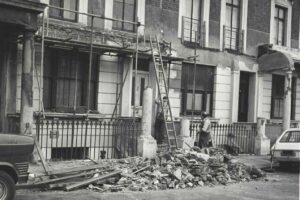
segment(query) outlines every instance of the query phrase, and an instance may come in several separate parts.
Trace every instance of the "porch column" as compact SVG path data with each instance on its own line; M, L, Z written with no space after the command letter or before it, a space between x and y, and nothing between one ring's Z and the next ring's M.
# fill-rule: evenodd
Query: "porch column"
M286 129L290 128L291 114L291 95L292 77L292 71L288 71L286 72L285 81L285 90L284 103L284 107L283 112L284 110L283 116L283 120L282 131L286 130Z
M23 49L22 67L21 96L21 106L20 127L20 134L31 134L31 129L33 121L33 72L34 50L34 32L27 30L26 30L24 34Z
M232 77L231 86L232 93L230 94L232 95L231 98L232 102L231 103L231 122L237 122L238 120L238 114L239 96L240 78L240 73L239 69L232 69L231 74Z
M139 138L138 139L138 154L143 157L147 158L151 158L155 157L157 148L157 143L155 139L151 136L152 122L152 118L153 90L150 88L146 88L144 91L143 105L142 116L142 132Z

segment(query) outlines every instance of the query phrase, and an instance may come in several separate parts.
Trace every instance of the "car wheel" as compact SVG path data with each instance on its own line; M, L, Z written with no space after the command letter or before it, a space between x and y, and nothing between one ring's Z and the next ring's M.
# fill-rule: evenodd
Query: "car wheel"
M14 199L15 193L15 183L13 179L10 175L5 172L0 170L0 200L10 200Z

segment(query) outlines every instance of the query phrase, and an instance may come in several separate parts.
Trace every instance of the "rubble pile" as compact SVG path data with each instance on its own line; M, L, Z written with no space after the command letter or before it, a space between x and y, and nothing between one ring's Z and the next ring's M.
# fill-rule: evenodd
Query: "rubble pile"
M94 166L87 166L81 169L76 167L72 170L63 170L56 172L52 172L52 176L46 176L39 180L35 180L31 185L48 189L62 189L68 191L74 190L79 188L86 187L90 190L102 192L113 192L129 190L134 191L158 190L200 187L202 186L226 185L230 183L243 182L264 177L265 173L261 170L255 167L248 166L240 162L220 148L211 148L202 150L194 146L191 150L176 150L172 152L167 152L159 154L153 159L144 159L140 157L135 157L123 159L109 160L101 160Z
M190 188L207 185L210 186L221 184L226 185L230 183L250 181L252 179L256 179L265 176L265 173L256 167L251 167L239 162L231 156L225 153L223 149L215 148L210 148L206 153L198 148L194 148L191 150L177 150L170 153L166 153L159 155L154 159L146 161L140 158L126 159L110 161L108 165L116 170L121 170L122 172L118 181L111 180L104 184L97 184L89 185L89 189L100 191L117 191L128 190L135 191L158 190L186 188Z

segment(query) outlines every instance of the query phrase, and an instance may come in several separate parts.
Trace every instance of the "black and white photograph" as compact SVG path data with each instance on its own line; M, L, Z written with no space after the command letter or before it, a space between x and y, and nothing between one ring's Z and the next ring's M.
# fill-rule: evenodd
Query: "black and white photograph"
M300 200L300 0L0 0L0 200Z

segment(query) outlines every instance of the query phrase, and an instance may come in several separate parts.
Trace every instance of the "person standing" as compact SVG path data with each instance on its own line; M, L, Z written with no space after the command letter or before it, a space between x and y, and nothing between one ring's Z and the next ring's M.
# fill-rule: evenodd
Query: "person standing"
M202 131L201 129L199 140L200 148L205 148L210 147L212 143L211 142L211 122L210 120L207 112L202 112L202 116L203 122Z

